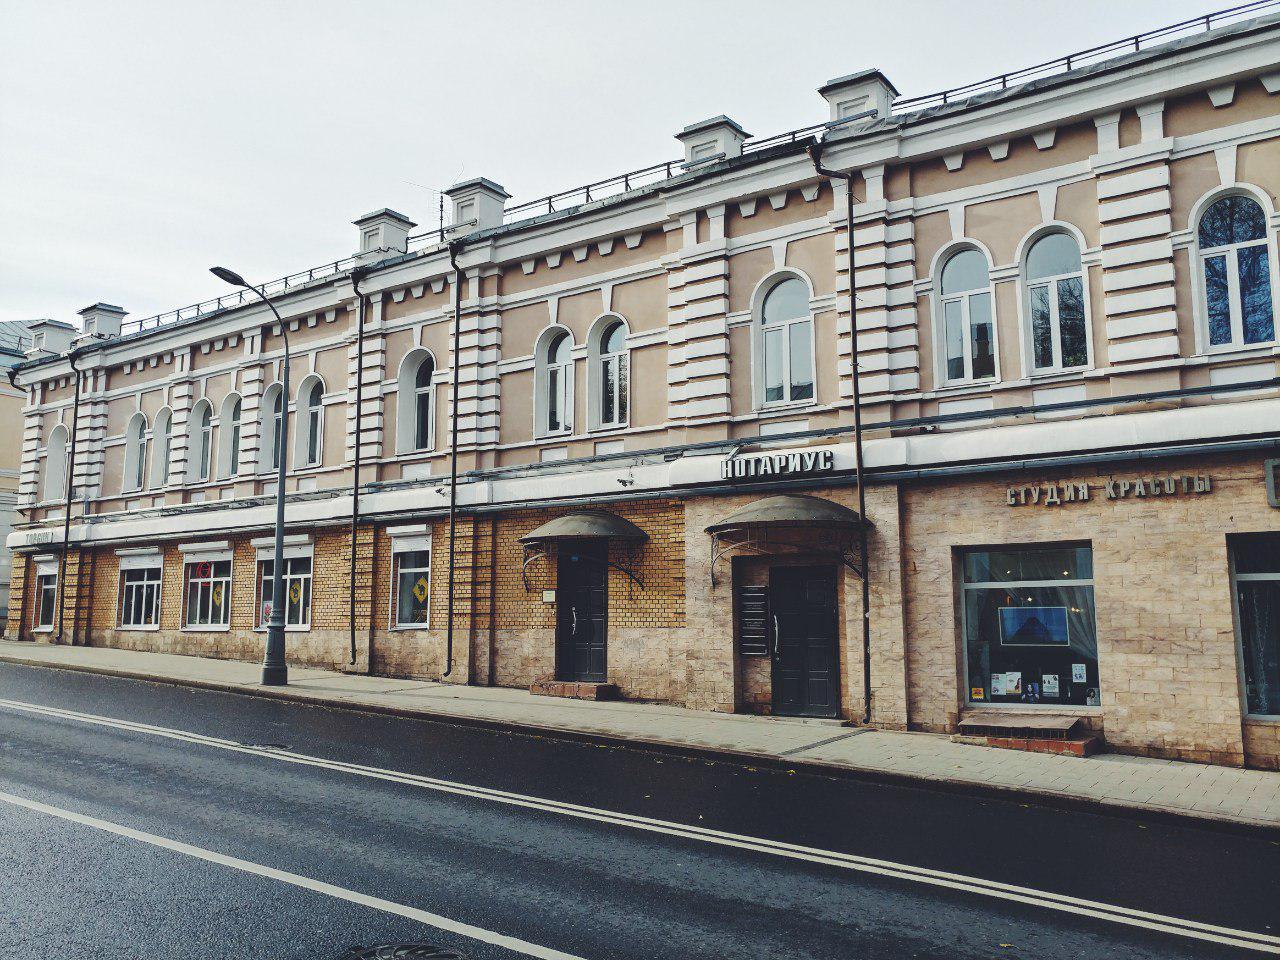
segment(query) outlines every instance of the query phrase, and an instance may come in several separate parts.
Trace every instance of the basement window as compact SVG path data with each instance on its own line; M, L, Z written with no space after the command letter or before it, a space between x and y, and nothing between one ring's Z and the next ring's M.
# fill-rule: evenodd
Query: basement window
M971 705L1004 704L1100 706L1097 646L1091 547L1086 544L1044 547L997 547L963 552L962 616L968 701Z

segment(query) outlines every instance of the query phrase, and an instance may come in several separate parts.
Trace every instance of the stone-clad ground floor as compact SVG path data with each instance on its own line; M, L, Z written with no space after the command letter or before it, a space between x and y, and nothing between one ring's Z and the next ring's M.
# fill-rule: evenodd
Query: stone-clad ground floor
M1280 510L1269 505L1261 455L1240 454L880 482L867 486L872 720L885 729L949 732L976 708L1077 714L1117 752L1280 769ZM817 497L852 509L857 499L847 484L767 490L745 484L733 491L592 503L642 532L643 539L520 541L549 521L584 507L512 510L461 516L454 541L452 657L448 656L448 522L437 513L364 525L357 540L354 655L350 624L349 539L345 524L291 530L286 559L289 654L294 663L490 686L523 687L550 678L608 682L625 698L722 712L791 713L861 719L864 706L860 584L847 535L821 527L753 536L734 550L705 532L733 513L781 492ZM261 657L269 592L267 530L151 542L72 544L58 591L58 551L18 554L14 563L8 637L81 644L251 660Z

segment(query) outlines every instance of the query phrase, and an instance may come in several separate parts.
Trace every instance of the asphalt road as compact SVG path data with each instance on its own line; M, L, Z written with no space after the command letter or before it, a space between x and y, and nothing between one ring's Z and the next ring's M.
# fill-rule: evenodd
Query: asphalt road
M1280 844L1272 838L1088 812L1066 812L1007 801L708 761L45 669L0 665L0 957L101 958L338 958L351 946L415 939L452 947L471 957L680 958L1170 958L1266 956L1247 947L1188 937L1186 922L1280 936ZM1114 907L1160 914L1154 929L1118 922ZM1106 905L1053 909L1063 895ZM1034 889L1028 893L981 885L988 881ZM147 732L113 720L164 727Z

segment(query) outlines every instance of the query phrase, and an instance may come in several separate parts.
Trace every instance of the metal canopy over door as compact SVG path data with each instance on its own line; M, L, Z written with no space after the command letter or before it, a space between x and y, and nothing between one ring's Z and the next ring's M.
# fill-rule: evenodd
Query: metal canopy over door
M829 565L817 566L779 566L771 568L769 598L774 631L774 655L772 659L772 708L775 715L832 718L839 716L837 635L836 568Z
M608 543L604 540L563 540L558 545L557 623L557 678L566 681L601 683L606 681L607 659L607 557Z

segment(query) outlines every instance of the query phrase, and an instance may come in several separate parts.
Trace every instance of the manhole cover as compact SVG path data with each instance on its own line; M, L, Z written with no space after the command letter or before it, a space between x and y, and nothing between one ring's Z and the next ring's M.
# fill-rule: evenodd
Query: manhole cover
M434 958L434 960L467 960L466 955L453 949L443 948L431 944L419 943L401 943L381 944L368 947L352 947L337 960L417 960L417 958Z

